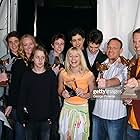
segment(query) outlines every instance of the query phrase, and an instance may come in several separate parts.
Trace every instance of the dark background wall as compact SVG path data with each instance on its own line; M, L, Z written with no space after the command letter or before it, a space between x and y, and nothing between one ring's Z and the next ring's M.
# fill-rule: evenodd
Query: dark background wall
M97 12L96 0L77 0L73 1L69 0L41 0L19 0L18 4L19 8L18 15L18 30L21 35L26 34L24 33L29 33L33 35L34 30L33 29L34 22L35 2L37 5L37 37L46 47L49 51L50 42L52 35L58 32L64 33L68 41L68 32L69 32L75 27L80 27L85 30L86 33L93 28L96 28L97 16L96 18L97 13L96 10Z

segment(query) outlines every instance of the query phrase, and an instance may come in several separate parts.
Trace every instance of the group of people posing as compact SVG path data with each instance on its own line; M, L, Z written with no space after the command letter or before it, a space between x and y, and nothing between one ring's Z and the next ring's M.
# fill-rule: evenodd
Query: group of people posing
M121 40L117 38L111 38L107 43L107 49L104 53L100 50L100 46L103 40L103 35L101 31L97 29L94 29L89 32L86 39L84 32L81 28L76 28L71 31L70 38L70 46L65 55L63 53L66 40L64 35L60 33L56 34L52 37L51 44L52 49L48 54L45 48L38 43L32 35L26 34L20 38L16 31L11 32L6 36L7 45L9 48L9 53L1 58L1 65L4 65L5 71L2 70L0 74L0 83L7 80L9 83L6 87L1 85L0 89L1 97L6 95L7 97L6 107L2 110L7 118L13 118L12 130L6 131L6 136L3 136L4 125L3 121L0 121L0 137L9 140L80 140L140 140L140 101L131 99L110 99L106 98L96 99L91 99L93 90L103 89L110 94L122 94L124 88L128 87L132 88L140 86L140 27L133 32L133 47L136 53L133 59L135 63L131 68L129 78L128 75L128 66L122 62L121 55L123 51L123 44ZM97 63L108 67L102 71L97 67ZM86 40L87 48L83 47Z

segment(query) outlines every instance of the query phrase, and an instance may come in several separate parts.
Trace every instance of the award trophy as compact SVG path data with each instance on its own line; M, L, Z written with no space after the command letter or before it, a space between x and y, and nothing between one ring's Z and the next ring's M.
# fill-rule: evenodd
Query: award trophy
M131 60L124 58L126 57L120 56L120 59L122 64L127 66L128 73L127 77L128 75L128 79L130 79L130 77L131 67L135 65L135 60L131 59Z
M76 96L76 95L75 91L71 88L69 86L65 85L65 88L68 92L70 96L71 97Z
M3 60L0 59L0 69L1 73L6 72L6 64L10 63L9 62L9 59ZM8 80L0 82L0 86L3 87L9 86L8 85Z
M99 98L97 99L101 98L100 99L102 98L106 96L106 92L105 89L99 88L101 89L97 89L93 90L92 95L91 93L91 98L96 99L94 98ZM108 70L108 68L107 64L101 64L98 62L96 62L96 67L99 72L99 78L103 78L104 71L107 70Z
M98 62L96 62L96 65L98 72L99 70L100 78L103 78L104 71L107 70L108 70L107 64L101 64Z
M64 68L64 66L65 65L61 64L59 57L55 56L54 63L56 67L59 65L60 65L59 68Z
M54 60L54 63L57 67L60 63L60 61L59 57L56 56Z
M72 86L69 85L71 84L67 84L66 86L65 84L65 88L68 92L71 97L76 96L77 96L76 92L75 91L72 87ZM68 82L72 82L74 84L75 88L78 88L77 85L75 78L71 81Z
M136 95L137 89L138 88L131 88L125 87L123 93L121 94L121 98L124 99L137 99L137 93ZM132 60L127 59L122 56L120 56L121 62L123 64L127 66L128 73L127 76L129 80L130 78L130 74L132 66L136 65L135 64L135 60L131 59Z
M123 90L125 91L121 94L121 98L124 99L137 99L138 97L137 93L138 95L138 90L140 93L140 88L129 88L127 87Z

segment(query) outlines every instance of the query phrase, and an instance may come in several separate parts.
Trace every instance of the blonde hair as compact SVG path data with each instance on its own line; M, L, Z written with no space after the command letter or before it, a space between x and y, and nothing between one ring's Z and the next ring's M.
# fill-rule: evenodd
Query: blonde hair
M34 37L33 36L29 34L26 34L22 36L20 40L20 46L18 50L18 56L24 60L26 64L26 62L30 59L28 58L27 57L24 50L23 45L23 41L26 37L27 38L31 39L35 47L37 46L37 44Z
M76 51L80 57L80 60L81 72L84 72L89 71L89 70L86 63L83 53L81 50L81 49L75 47L71 47L67 52L65 60L65 70L68 72L72 71L71 70L70 62L69 61L69 57L71 52Z

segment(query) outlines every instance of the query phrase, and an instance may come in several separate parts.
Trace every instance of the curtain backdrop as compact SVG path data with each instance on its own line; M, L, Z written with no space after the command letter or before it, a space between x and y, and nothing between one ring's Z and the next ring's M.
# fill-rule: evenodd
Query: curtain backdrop
M104 40L101 47L104 52L106 49L106 43L109 39L113 37L117 37L123 41L123 46L124 50L122 55L123 55L128 58L132 57L133 53L134 53L132 49L132 38L131 40L132 33L136 28L140 27L140 0L97 0L97 28L101 30L102 31L104 36Z
M5 38L8 32L9 33L11 31L16 30L17 22L17 0L0 0L1 5L0 6L0 57L1 57L6 54L7 54L7 48L5 40Z

